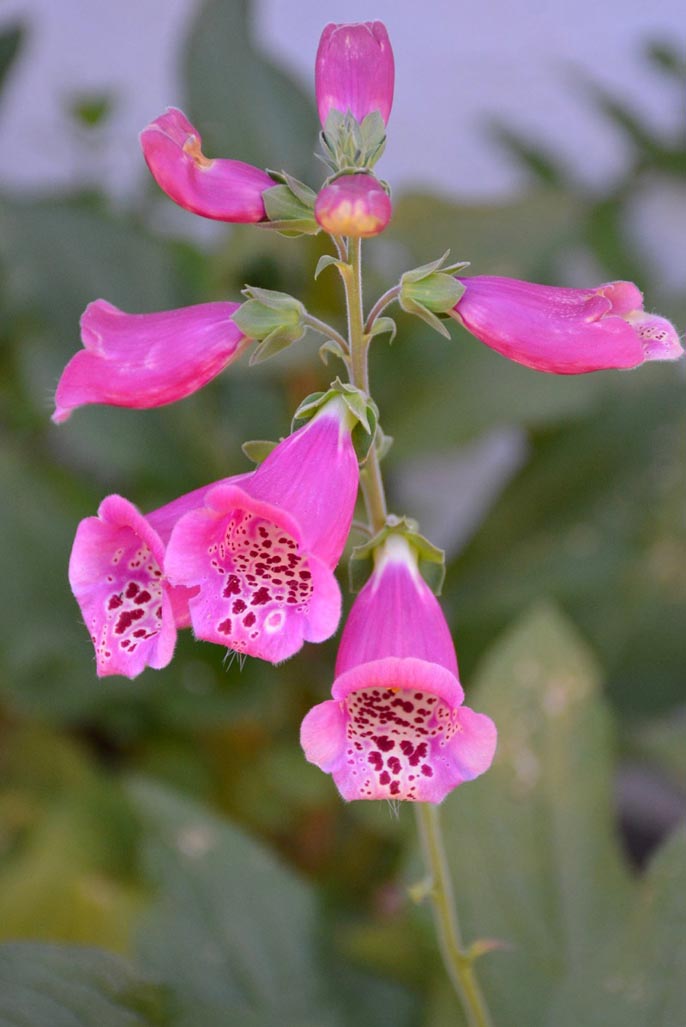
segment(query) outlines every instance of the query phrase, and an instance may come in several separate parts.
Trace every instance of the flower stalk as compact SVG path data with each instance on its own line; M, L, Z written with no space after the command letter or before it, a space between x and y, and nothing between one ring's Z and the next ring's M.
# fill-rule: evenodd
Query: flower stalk
M459 928L453 889L447 862L438 805L419 801L415 805L417 825L427 871L431 884L429 894L439 947L446 971L465 1010L469 1027L491 1027L492 1022L476 977L473 957L464 948ZM339 268L344 286L348 321L351 383L369 395L368 353L370 338L368 334L375 319L397 296L398 288L391 289L376 301L365 324L363 309L361 239L347 240L349 264ZM371 534L383 530L388 515L384 486L377 449L373 444L360 478Z

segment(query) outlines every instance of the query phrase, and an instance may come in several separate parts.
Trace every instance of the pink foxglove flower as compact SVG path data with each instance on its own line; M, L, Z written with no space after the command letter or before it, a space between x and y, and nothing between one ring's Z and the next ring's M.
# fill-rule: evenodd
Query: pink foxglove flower
M593 289L581 289L552 287L501 277L475 276L460 279L466 290L454 308L454 318L480 340L509 359L537 370L561 374L575 374L607 369L632 368L650 360L677 360L684 354L675 327L666 319L643 311L643 295L633 283L620 281L605 284Z
M340 617L341 593L333 573L350 530L359 479L358 464L351 439L350 415L340 399L330 400L310 422L280 443L241 486L226 483L207 493L204 507L181 518L173 530L166 554L165 569L170 582L198 590L189 602L195 636L276 663L298 652L304 641L321 642L335 632Z
M320 226L329 234L365 238L380 234L386 227L391 218L392 210L390 198L379 182L373 176L366 174L343 175L323 188L318 195L315 205L315 217Z
M202 152L202 141L199 133L180 110L169 107L166 112L153 121L141 132L140 141L145 159L155 180L168 196L183 208L207 218L235 223L254 223L265 219L266 214L262 195L264 191L273 187L275 183L265 171L240 161L228 159L208 159Z
M101 298L88 305L81 319L81 335L84 348L75 354L65 368L57 387L53 419L57 424L65 421L77 406L95 403L136 408L158 407L186 397L204 386L241 354L248 341L231 318L240 305L229 302L212 302L175 310L146 314L127 314Z
M380 21L353 24L328 24L323 31L316 56L315 75L316 98L321 125L325 125L329 112L333 109L343 114L351 113L360 122L370 113L379 112L384 122L388 122L392 106L394 86L394 58L387 30Z
M117 674L135 679L147 665L160 670L171 661L178 630L190 626L188 603L191 593L187 588L170 586L163 573L164 551L173 527L182 515L201 505L208 489L226 482L241 483L251 475L239 475L195 490L146 515L122 496L112 495L101 502L97 516L85 518L78 526L69 564L69 580L95 647L97 672L100 677Z
M439 803L452 788L485 772L491 764L496 744L496 729L491 719L464 706L455 652L449 630L437 600L420 575L413 550L402 536L391 534L378 554L374 572L356 599L343 632L331 699L313 708L302 721L301 740L307 759L332 775L344 799L399 799Z

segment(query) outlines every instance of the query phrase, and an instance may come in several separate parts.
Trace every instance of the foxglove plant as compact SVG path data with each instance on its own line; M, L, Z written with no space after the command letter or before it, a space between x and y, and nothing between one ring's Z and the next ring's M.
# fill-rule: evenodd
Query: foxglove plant
M329 175L317 192L285 172L267 172L233 159L209 159L202 153L200 133L173 107L142 131L141 148L154 178L171 199L194 214L229 222L256 223L290 237L325 232L334 251L320 259L315 275L332 265L340 274L346 301L347 335L314 316L295 297L254 286L245 287L243 304L232 299L159 313L127 314L101 299L88 306L81 323L84 348L69 361L57 388L54 420L59 423L87 402L144 409L180 400L202 387L252 345L251 364L272 357L313 330L325 338L320 354L339 357L348 378L302 400L290 434L276 445L246 444L259 466L253 471L198 488L146 515L121 496L110 496L78 526L70 563L70 582L95 648L97 674L136 677L146 666L161 669L172 659L177 630L191 626L196 637L275 664L295 654L305 642L321 642L337 631L342 599L334 573L350 533L359 488L366 508L368 541L352 550L353 577L361 587L342 634L331 695L312 709L302 722L301 739L306 758L332 776L343 798L413 801L431 880L430 897L446 969L463 1001L470 1026L491 1022L474 974L477 948L461 944L436 808L453 788L487 771L495 754L496 728L491 718L464 705L455 649L439 601L443 556L408 518L388 514L380 467L389 445L369 390L368 353L372 341L396 327L384 311L392 302L446 336L450 317L501 355L537 370L560 374L635 367L645 361L681 358L680 338L668 320L645 312L642 295L633 283L614 282L587 289L558 288L483 275L465 276L466 263L448 264L447 255L407 272L363 313L361 240L382 233L393 216L388 187L373 171L383 151L394 92L394 54L382 23L326 26L316 56L316 101L322 125L321 144Z

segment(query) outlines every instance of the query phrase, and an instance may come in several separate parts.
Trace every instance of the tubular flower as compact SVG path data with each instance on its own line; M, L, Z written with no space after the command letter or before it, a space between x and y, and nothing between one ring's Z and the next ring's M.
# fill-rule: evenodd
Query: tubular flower
M453 310L454 318L485 344L517 363L542 371L560 374L575 374L608 369L633 368L647 361L678 360L684 353L677 332L669 320L643 311L643 295L633 283L621 281L608 283L592 289L581 289L552 287L501 277L476 276L457 280L465 286L465 291Z
M213 302L175 310L146 314L128 314L100 298L88 305L81 319L81 336L84 347L69 361L58 383L52 420L58 423L65 421L77 406L95 403L136 408L157 407L184 398L204 386L241 354L248 340L231 318L240 304L227 302Z
M380 234L387 226L391 218L392 210L390 198L379 182L373 176L366 174L343 175L323 188L318 195L315 205L315 217L320 226L330 234L364 238Z
M189 625L188 590L171 588L163 575L164 548L172 527L180 515L202 503L206 487L194 491L145 516L129 501L118 495L108 496L100 505L97 516L85 518L78 526L69 564L69 580L95 648L98 677L119 674L134 679L147 665L160 670L171 661L178 629Z
M309 711L301 727L301 740L307 759L332 775L343 799L398 799L439 803L452 788L483 773L490 766L496 746L496 729L491 719L464 706L454 646L439 604L419 573L415 553L403 537L391 534L378 554L375 570L354 603L341 640L331 698Z
M341 399L329 401L309 423L279 444L241 487L227 483L207 492L204 507L182 517L172 531L164 566L170 582L198 590L189 602L195 636L276 663L298 652L304 641L321 642L335 632L340 617L341 593L332 571L341 556L351 524L359 480L358 464L351 439L350 417Z
M325 125L329 112L333 109L345 114L349 112L360 122L370 113L379 112L384 122L388 122L392 106L394 86L394 58L387 31L383 23L377 21L355 24L328 24L323 31L316 56L315 75L316 98L321 125Z
M208 218L235 223L254 223L264 220L266 216L262 195L264 191L273 187L275 183L265 171L240 161L227 159L209 159L201 152L202 141L199 133L180 110L170 107L141 132L140 141L146 163L157 183L171 199L185 209Z

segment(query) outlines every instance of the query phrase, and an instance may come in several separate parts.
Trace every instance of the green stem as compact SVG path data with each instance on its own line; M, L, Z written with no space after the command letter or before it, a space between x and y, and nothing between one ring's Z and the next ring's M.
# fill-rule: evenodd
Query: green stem
M491 1020L477 982L472 958L464 949L459 931L452 885L446 860L438 807L427 803L417 803L416 810L418 828L427 867L431 880L431 901L440 950L447 973L466 1011L469 1027L491 1027ZM348 322L351 383L369 395L368 357L369 337L367 333L375 318L397 295L396 290L389 290L373 307L365 327L363 308L361 254L361 240L349 239L347 245L349 265L339 268L345 289ZM373 445L361 474L362 488L372 533L378 532L386 523L387 511L384 487L377 451Z
M369 339L366 335L364 329L361 258L361 239L351 239L348 241L349 269L340 269L345 290L348 321L350 357L350 382L369 396L368 355ZM387 516L387 508L384 487L376 448L373 444L361 474L361 485L371 526L372 532L376 533L384 526Z
M415 808L417 824L427 869L431 879L431 899L434 922L444 965L454 987L467 1013L469 1027L491 1027L492 1022L476 977L473 958L464 950L457 918L453 889L446 858L440 821L440 807L427 803L417 803Z
M309 327L337 343L345 354L349 352L347 340L335 329L323 321L307 313L303 319L305 324Z
M380 315L390 304L396 300L400 292L400 286L396 285L391 288L379 298L371 309L367 318L364 329L366 333L370 332L375 321Z

